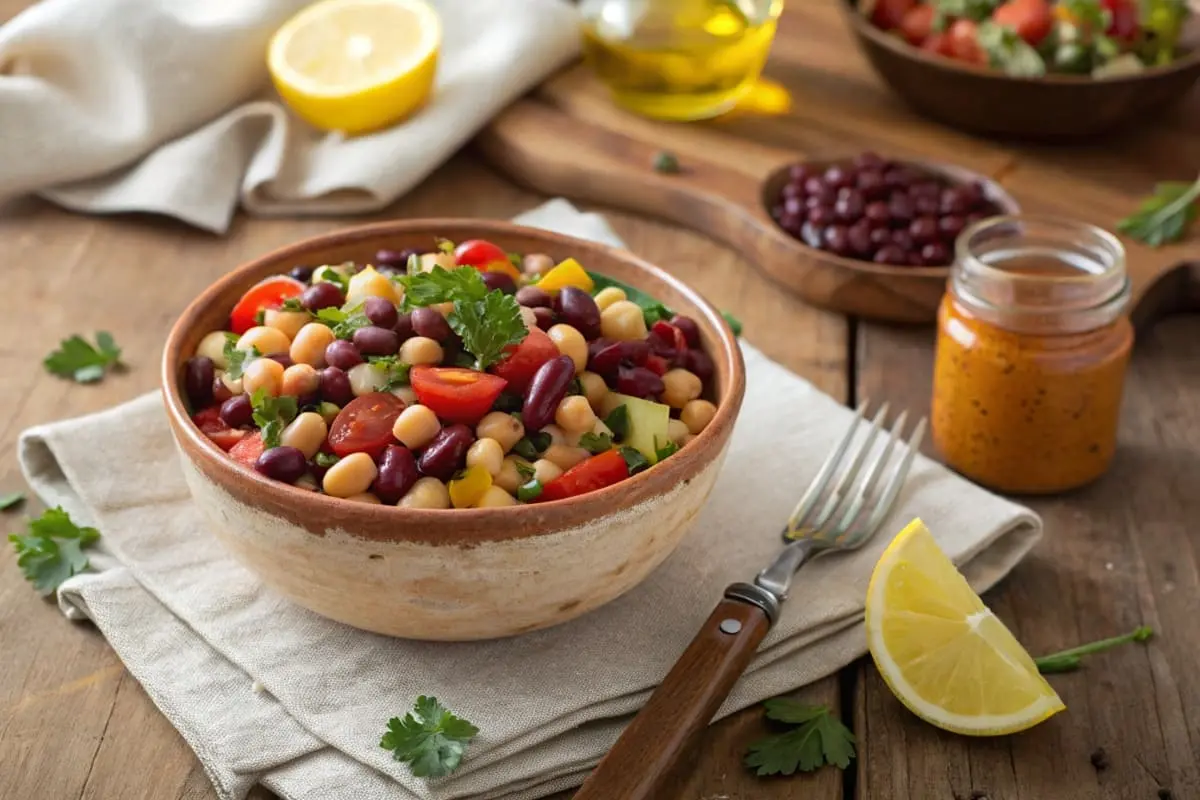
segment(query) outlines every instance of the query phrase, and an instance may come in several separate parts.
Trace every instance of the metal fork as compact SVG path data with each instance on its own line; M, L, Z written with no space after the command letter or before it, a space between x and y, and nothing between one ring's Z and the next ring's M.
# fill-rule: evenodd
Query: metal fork
M685 652L576 795L573 800L666 800L680 784L672 780L743 672L778 615L797 570L811 558L829 552L843 552L859 548L875 534L894 505L923 438L927 422L922 416L907 439L903 439L908 414L903 411L896 417L881 446L877 448L888 414L887 402L878 408L862 441L854 445L868 404L863 402L846 431L803 494L783 530L784 549L751 583L735 583L726 588L724 596ZM878 483L891 462L895 462L881 490Z

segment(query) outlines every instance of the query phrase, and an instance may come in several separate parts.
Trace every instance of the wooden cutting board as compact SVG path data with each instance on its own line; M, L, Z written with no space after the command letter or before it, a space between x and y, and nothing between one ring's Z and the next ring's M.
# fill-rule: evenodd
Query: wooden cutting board
M1086 145L1054 146L988 141L925 121L882 85L858 50L833 0L802 0L785 9L765 76L790 91L793 107L784 115L764 116L742 111L700 124L660 123L625 112L611 103L605 90L581 63L564 70L499 116L476 140L477 147L492 164L515 181L539 191L661 217L706 234L747 256L784 288L817 305L860 317L903 322L931 322L944 288L945 271L915 269L896 277L842 268L797 243L775 225L764 206L764 184L783 167L799 160L833 159L871 149L887 157L953 163L995 179L1014 196L1024 212L1069 217L1112 230L1160 180L1191 180L1200 170L1200 91L1142 129ZM1139 325L1181 308L1200 309L1200 233L1189 240L1156 250L1125 239L1135 296L1134 319ZM677 155L683 170L666 176L651 169L654 156L663 149Z

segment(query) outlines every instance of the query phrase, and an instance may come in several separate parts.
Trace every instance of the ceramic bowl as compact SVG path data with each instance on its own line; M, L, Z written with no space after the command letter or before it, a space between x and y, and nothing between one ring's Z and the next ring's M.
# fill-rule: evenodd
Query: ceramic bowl
M1185 30L1183 54L1170 65L1151 68L1136 74L1097 79L1086 76L1052 75L1039 78L1017 78L992 69L977 67L923 51L876 27L857 10L857 0L841 0L839 5L862 50L879 76L916 110L940 122L972 133L1037 141L1060 141L1088 138L1148 120L1184 98L1200 76L1200 21L1192 20Z
M404 638L457 641L509 636L562 623L607 603L637 585L675 549L703 507L720 469L744 391L744 367L736 339L716 309L674 277L628 253L599 244L498 221L432 219L391 222L347 229L297 242L239 267L205 290L183 313L167 337L162 365L162 389L187 482L213 533L234 556L273 589L315 613L366 630ZM181 389L182 366L206 333L224 328L234 302L255 282L296 265L370 261L378 249L431 248L435 237L489 239L508 251L546 253L556 258L575 257L588 268L644 290L697 321L704 346L714 359L716 417L700 435L669 459L612 487L567 500L503 508L459 510L420 510L350 502L276 482L232 461L191 423Z

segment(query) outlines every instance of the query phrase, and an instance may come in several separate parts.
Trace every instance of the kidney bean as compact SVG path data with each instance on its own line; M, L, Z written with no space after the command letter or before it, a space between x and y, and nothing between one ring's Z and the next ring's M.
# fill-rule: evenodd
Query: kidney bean
M537 431L554 420L556 410L559 403L565 395L575 375L574 361L568 356L561 355L542 364L534 375L524 394L524 401L522 413L524 425L527 431Z
M395 306L388 300L382 297L370 296L364 302L363 311L368 320L375 326L388 329L394 329L398 321L399 314Z
M650 344L647 341L641 340L620 341L622 357L627 360L638 366L644 366L652 352Z
M698 325L692 318L682 315L677 314L670 320L671 324L680 330L684 334L687 344L691 347L700 347L700 333Z
M364 360L358 349L353 343L343 340L335 340L326 347L325 358L327 364L346 371Z
M415 332L413 328L411 313L398 314L396 323L391 327L397 334L401 343L414 336Z
M213 393L215 372L214 365L211 359L205 356L194 356L185 363L185 391L193 409L199 409L207 406L213 401Z
M475 438L470 428L462 424L456 424L444 428L438 433L430 444L425 447L417 461L417 465L420 472L447 482L464 462L467 451L474 442Z
M214 377L212 384L212 402L222 404L232 396L232 392L220 377Z
M298 448L287 446L279 446L265 450L258 458L254 466L256 470L267 477L287 483L293 483L301 477L307 470L307 461L303 453Z
M587 339L592 339L600 335L600 311L594 300L588 292L573 286L568 286L563 288L555 299L555 307L561 321L574 327Z
M520 305L533 308L540 307L551 307L553 303L551 296L545 291L535 286L526 286L518 289L515 296L517 301Z
M599 338L588 343L589 358L588 363L588 369L603 376L615 378L616 371L620 364L624 352L621 343L603 338Z
M313 266L305 265L296 265L289 271L288 275L294 279L307 284L310 281L315 269Z
M251 425L253 412L249 394L239 394L231 397L222 404L219 414L222 421L232 428L236 428Z
M411 317L413 329L416 334L441 342L447 339L453 333L445 318L438 310L427 307L422 307L413 310Z
M333 366L322 369L319 375L320 379L319 388L321 399L342 407L351 401L354 397L348 376L344 370Z
M340 307L345 301L345 296L339 287L332 283L323 281L306 288L301 295L300 301L304 308L312 312L329 307Z
M698 349L690 349L682 356L680 365L700 378L702 383L706 384L712 379L715 369L712 359L704 350Z
M378 474L373 486L373 492L386 504L395 504L406 494L419 477L416 460L411 450L400 445L388 445L378 461Z
M382 356L395 355L399 348L399 338L395 332L389 328L369 326L356 330L353 334L353 343L360 353L365 355Z
M286 368L294 365L294 361L288 353L274 353L272 354L268 354L267 357L279 363L286 369Z
M486 287L491 291L498 290L505 294L515 294L517 290L514 280L506 273L495 271L489 271L482 273L481 277Z
M421 255L419 250L412 248L406 248L401 250L381 249L376 252L374 260L376 266L383 266L405 268L410 256L415 255Z
M656 373L646 367L629 367L621 366L618 371L616 386L618 392L645 399L661 394L664 389L663 381Z
M653 354L662 358L672 361L677 358L679 352L675 346L675 341L673 336L668 338L664 333L658 330L651 330L647 336L645 341Z
M555 324L556 320L556 316L552 309L545 307L535 307L533 311L538 327L543 330L547 330Z

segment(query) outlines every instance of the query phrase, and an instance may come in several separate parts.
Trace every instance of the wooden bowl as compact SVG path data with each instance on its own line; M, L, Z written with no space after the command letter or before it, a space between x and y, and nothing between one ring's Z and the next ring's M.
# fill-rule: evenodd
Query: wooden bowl
M1144 123L1182 99L1200 76L1200 47L1193 47L1168 66L1150 68L1138 74L1097 79L1086 76L1050 75L1040 78L1017 78L989 68L977 67L925 52L876 27L857 10L857 0L843 0L840 6L864 53L882 80L919 112L953 127L980 134L1039 141L1062 141L1096 136L1133 123ZM1194 40L1195 26L1189 27L1189 40Z
M301 241L240 266L204 291L183 313L167 338L162 365L162 390L190 491L222 544L270 587L317 614L369 631L406 638L457 641L509 636L565 622L618 597L639 583L674 550L704 505L720 468L745 389L744 366L736 339L718 312L698 294L668 274L630 254L600 244L498 221L434 219L390 222L347 229ZM701 434L669 459L617 485L568 500L503 508L459 510L420 510L350 502L273 481L234 461L205 437L190 420L180 389L184 363L207 332L223 329L236 299L255 282L296 265L370 261L380 248L430 247L436 235L456 241L476 237L491 240L508 251L546 253L556 258L576 257L588 268L641 288L697 321L703 344L714 359L716 417Z

